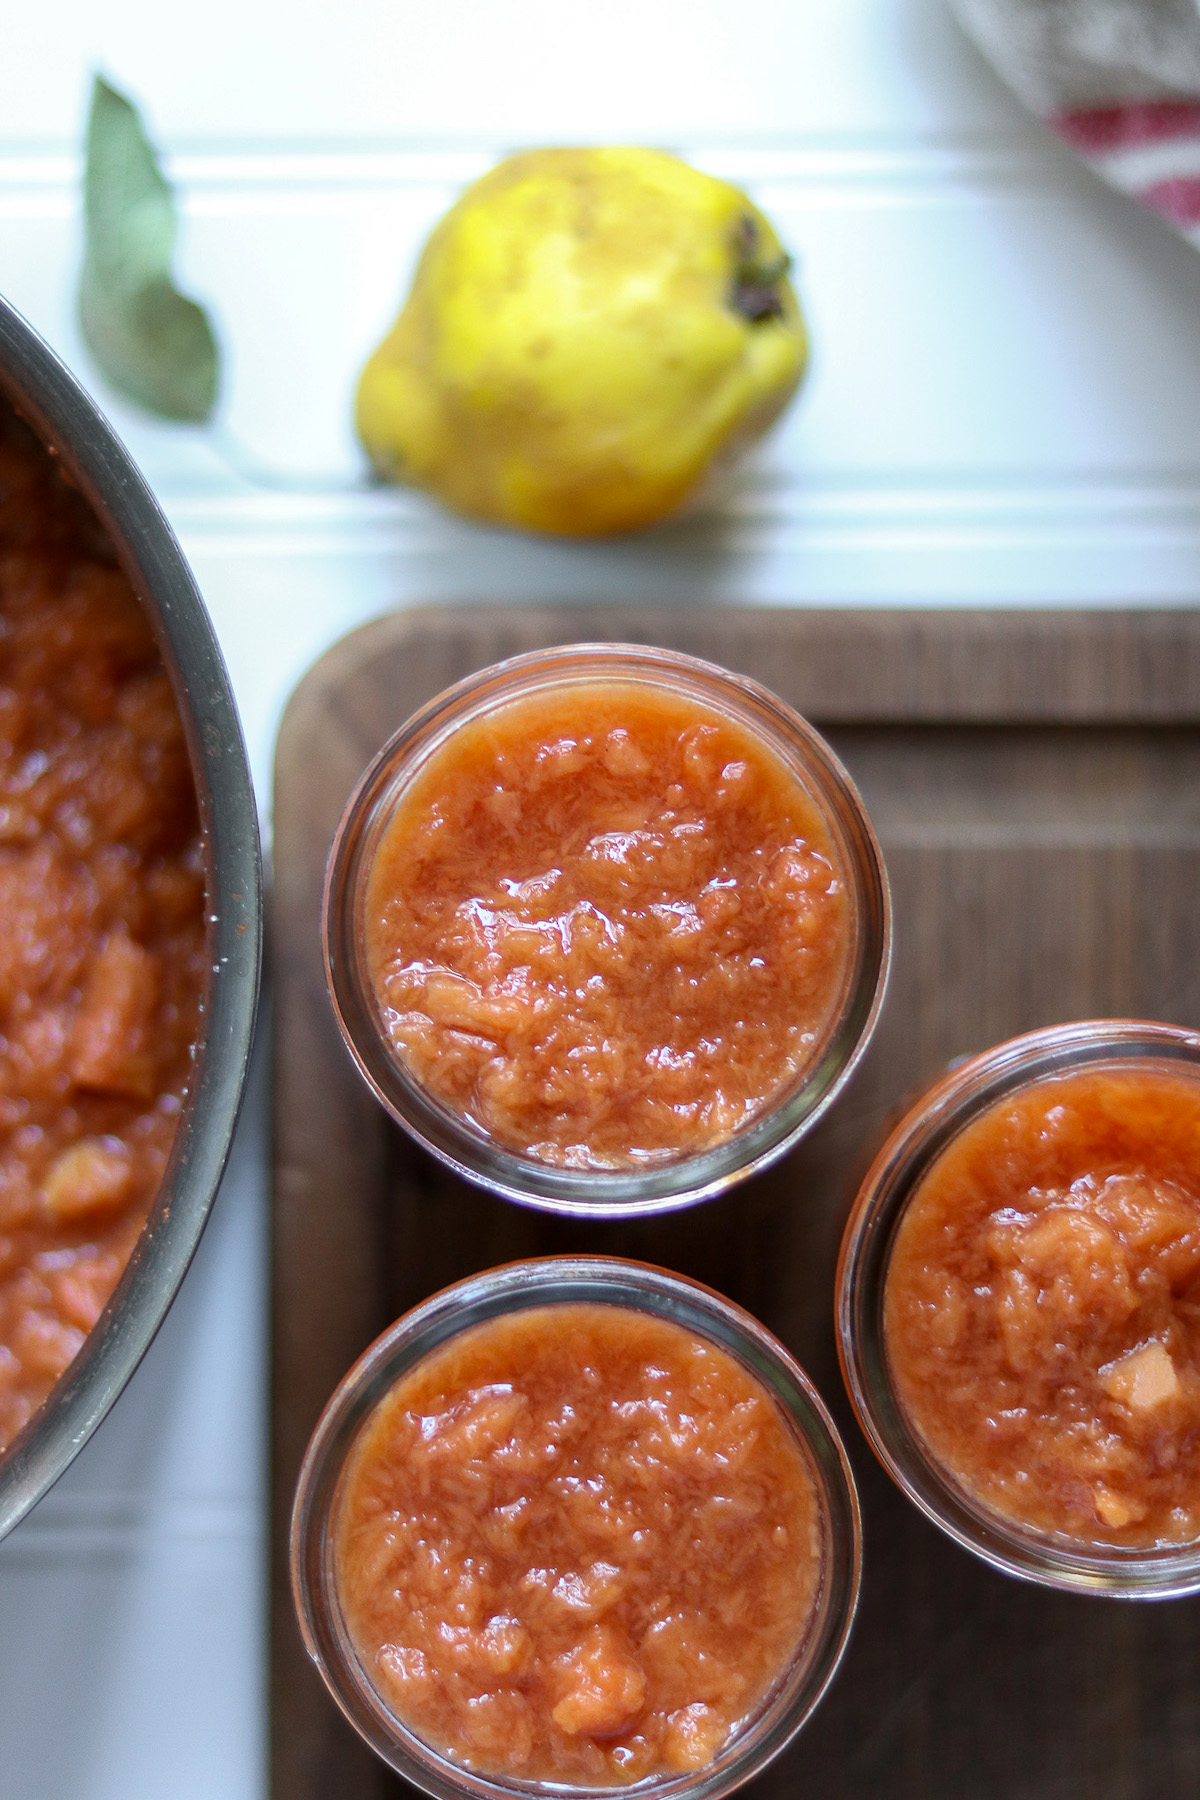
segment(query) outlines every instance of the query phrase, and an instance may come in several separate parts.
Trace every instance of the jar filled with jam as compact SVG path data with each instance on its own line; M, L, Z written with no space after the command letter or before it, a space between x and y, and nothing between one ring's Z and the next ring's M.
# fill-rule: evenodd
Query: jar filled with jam
M762 1767L799 1731L832 1678L847 1640L857 1595L861 1541L854 1486L838 1435L812 1383L764 1328L723 1298L675 1274L616 1259L586 1257L521 1262L467 1280L426 1302L387 1331L350 1372L328 1405L304 1460L293 1518L292 1579L306 1644L343 1712L390 1766L435 1795L609 1791L619 1788L717 1800Z
M953 1537L1001 1569L1049 1584L1140 1598L1200 1591L1200 1035L1168 1025L1119 1020L1075 1023L1019 1037L957 1067L907 1114L884 1146L860 1193L843 1241L838 1298L842 1364L859 1417L882 1461L909 1496Z
M783 1154L831 1104L864 1050L881 1002L889 949L888 888L877 844L856 790L822 738L786 706L754 683L673 651L603 644L541 651L488 669L433 701L383 748L348 805L329 860L324 921L327 974L341 1029L365 1077L399 1123L458 1172L510 1197L561 1211L595 1214L667 1208L712 1195Z

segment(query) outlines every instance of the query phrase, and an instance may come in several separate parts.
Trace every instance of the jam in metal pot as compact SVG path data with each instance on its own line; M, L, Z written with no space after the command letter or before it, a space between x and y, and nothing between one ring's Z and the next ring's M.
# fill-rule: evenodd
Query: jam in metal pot
M25 428L13 421L0 428L0 1449L21 1429L74 1357L119 1278L165 1169L188 1087L205 983L204 887L195 791L178 708L146 617L86 508Z

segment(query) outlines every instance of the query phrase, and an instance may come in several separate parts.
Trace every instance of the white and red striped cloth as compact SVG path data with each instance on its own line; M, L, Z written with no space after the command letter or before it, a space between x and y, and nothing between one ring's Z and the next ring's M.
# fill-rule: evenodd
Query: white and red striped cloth
M1200 248L1200 0L950 0L961 23L1017 95L1109 182L1155 210Z

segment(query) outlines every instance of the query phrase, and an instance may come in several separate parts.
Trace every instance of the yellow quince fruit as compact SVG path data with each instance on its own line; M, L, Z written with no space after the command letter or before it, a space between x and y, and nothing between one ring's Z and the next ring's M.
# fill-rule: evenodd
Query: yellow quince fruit
M538 149L509 158L469 188L435 228L421 256L408 300L391 331L364 367L357 394L357 430L378 472L426 490L468 516L557 534L615 534L648 525L675 510L716 462L759 436L779 414L801 381L808 351L803 319L787 274L789 260L769 222L739 189L661 152L638 148Z

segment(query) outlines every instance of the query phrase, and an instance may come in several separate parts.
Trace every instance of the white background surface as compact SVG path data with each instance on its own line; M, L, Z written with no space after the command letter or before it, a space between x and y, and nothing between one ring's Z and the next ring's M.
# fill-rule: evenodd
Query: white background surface
M7 8L0 143L0 286L102 398L163 500L200 578L229 662L266 820L272 741L285 695L320 650L363 618L416 599L696 597L697 601L1194 604L1200 587L1200 256L1084 172L1009 100L934 0L437 0L210 0L199 13L133 0ZM366 491L347 422L354 371L393 313L423 234L463 183L506 149L534 142L626 140L674 147L750 187L796 253L816 354L802 399L728 496L695 518L622 545L565 546L452 523L418 497ZM0 1800L254 1800L264 1792L265 1084L261 1059L233 1163L199 1258L156 1345L125 1397L62 1484L0 1549ZM212 307L228 354L224 429L238 449L137 418L98 385L72 323L78 236L78 147L93 66L138 99L180 192L182 282ZM303 491L245 480L228 456L304 480Z

